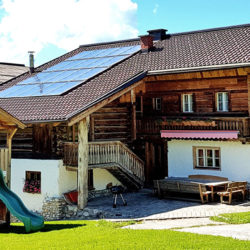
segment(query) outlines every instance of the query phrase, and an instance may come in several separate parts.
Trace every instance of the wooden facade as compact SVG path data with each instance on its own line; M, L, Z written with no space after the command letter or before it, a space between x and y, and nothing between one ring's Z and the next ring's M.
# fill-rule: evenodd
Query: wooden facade
M245 143L250 139L250 86L250 68L238 68L236 69L218 70L187 73L154 75L149 75L142 80L97 104L66 122L33 124L28 124L26 129L18 131L13 139L13 153L15 157L48 158L73 158L66 161L76 162L72 166L78 165L78 186L79 194L86 193L86 184L83 179L87 176L86 167L94 159L91 153L94 149L90 146L91 142L98 143L106 143L107 153L111 142L117 141L121 142L132 152L145 162L144 172L140 174L142 179L146 178L146 183L151 184L152 180L162 178L168 175L167 141L160 138L160 130L166 129L205 130L239 130L239 140ZM216 95L221 92L228 94L228 111L217 111L217 99ZM183 97L186 94L192 95L192 112L183 112ZM81 196L79 203L82 209L86 203L86 196ZM155 101L156 97L160 103L156 109ZM78 150L78 154L72 151L73 147ZM67 148L67 142L71 145ZM109 157L110 152L105 154ZM72 165L68 163L64 165Z

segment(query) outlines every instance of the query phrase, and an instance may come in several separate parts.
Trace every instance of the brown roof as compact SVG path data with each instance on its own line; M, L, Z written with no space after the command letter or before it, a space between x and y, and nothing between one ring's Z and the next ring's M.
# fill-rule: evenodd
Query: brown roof
M203 67L235 64L250 63L250 24L207 30L173 34L168 35L164 40L155 42L155 50L147 53L143 53L139 52L124 61L117 64L65 94L57 96L31 97L0 99L0 106L24 122L66 120L87 108L116 89L124 87L128 85L130 80L144 72L163 70L180 69L184 68L188 70L197 67ZM73 55L86 50L135 45L139 45L139 39L133 39L124 41L108 43L96 44L82 46L37 68L35 72L38 72L60 62ZM0 86L0 91L19 82L31 75L28 73Z
M28 71L28 68L24 66L26 65L20 64L6 63L0 62L0 84L9 80L24 73Z

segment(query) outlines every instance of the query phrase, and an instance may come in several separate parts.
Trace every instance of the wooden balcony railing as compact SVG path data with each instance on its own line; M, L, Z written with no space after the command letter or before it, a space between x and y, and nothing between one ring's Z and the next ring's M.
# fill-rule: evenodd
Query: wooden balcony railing
M0 169L4 171L7 171L9 158L9 152L8 148L0 148Z
M89 165L93 165L114 163L119 164L120 167L125 168L129 172L134 175L138 178L143 181L145 180L144 173L144 162L123 143L119 141L111 141L107 142L89 142ZM64 165L69 166L73 166L77 167L78 163L78 143L68 142L64 144L64 156L63 161Z
M171 120L165 121L160 121L156 119L149 119L137 120L137 134L159 134L161 129L162 130L218 130L235 130L239 131L239 137L246 137L250 136L249 123L249 118L222 118L214 117L207 121L199 121L195 120L183 121Z

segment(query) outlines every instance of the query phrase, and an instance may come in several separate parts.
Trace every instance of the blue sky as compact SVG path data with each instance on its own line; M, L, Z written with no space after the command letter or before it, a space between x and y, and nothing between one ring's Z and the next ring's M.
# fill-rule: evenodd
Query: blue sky
M83 44L130 38L145 34L147 30L153 29L164 28L170 33L180 32L226 26L250 23L250 0L169 0L76 0L0 0L0 61L23 63L28 64L28 56L27 51L32 50L36 51L35 58L35 64L37 66L63 54Z

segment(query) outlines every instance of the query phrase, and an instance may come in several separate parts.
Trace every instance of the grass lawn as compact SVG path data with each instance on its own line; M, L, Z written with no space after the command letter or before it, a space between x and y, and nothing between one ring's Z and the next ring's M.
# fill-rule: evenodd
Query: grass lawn
M231 224L243 224L250 223L250 212L240 212L242 213L237 213L221 214L218 216L214 216L209 219L216 221L223 222Z
M12 224L9 231L0 229L0 249L29 249L109 249L154 249L152 250L159 249L250 249L250 242L237 240L216 236L200 235L188 233L169 231L171 230L137 230L123 229L119 228L125 223L113 223L102 220L100 221L67 221L45 222L45 228L40 232L25 234L24 227L20 224Z

